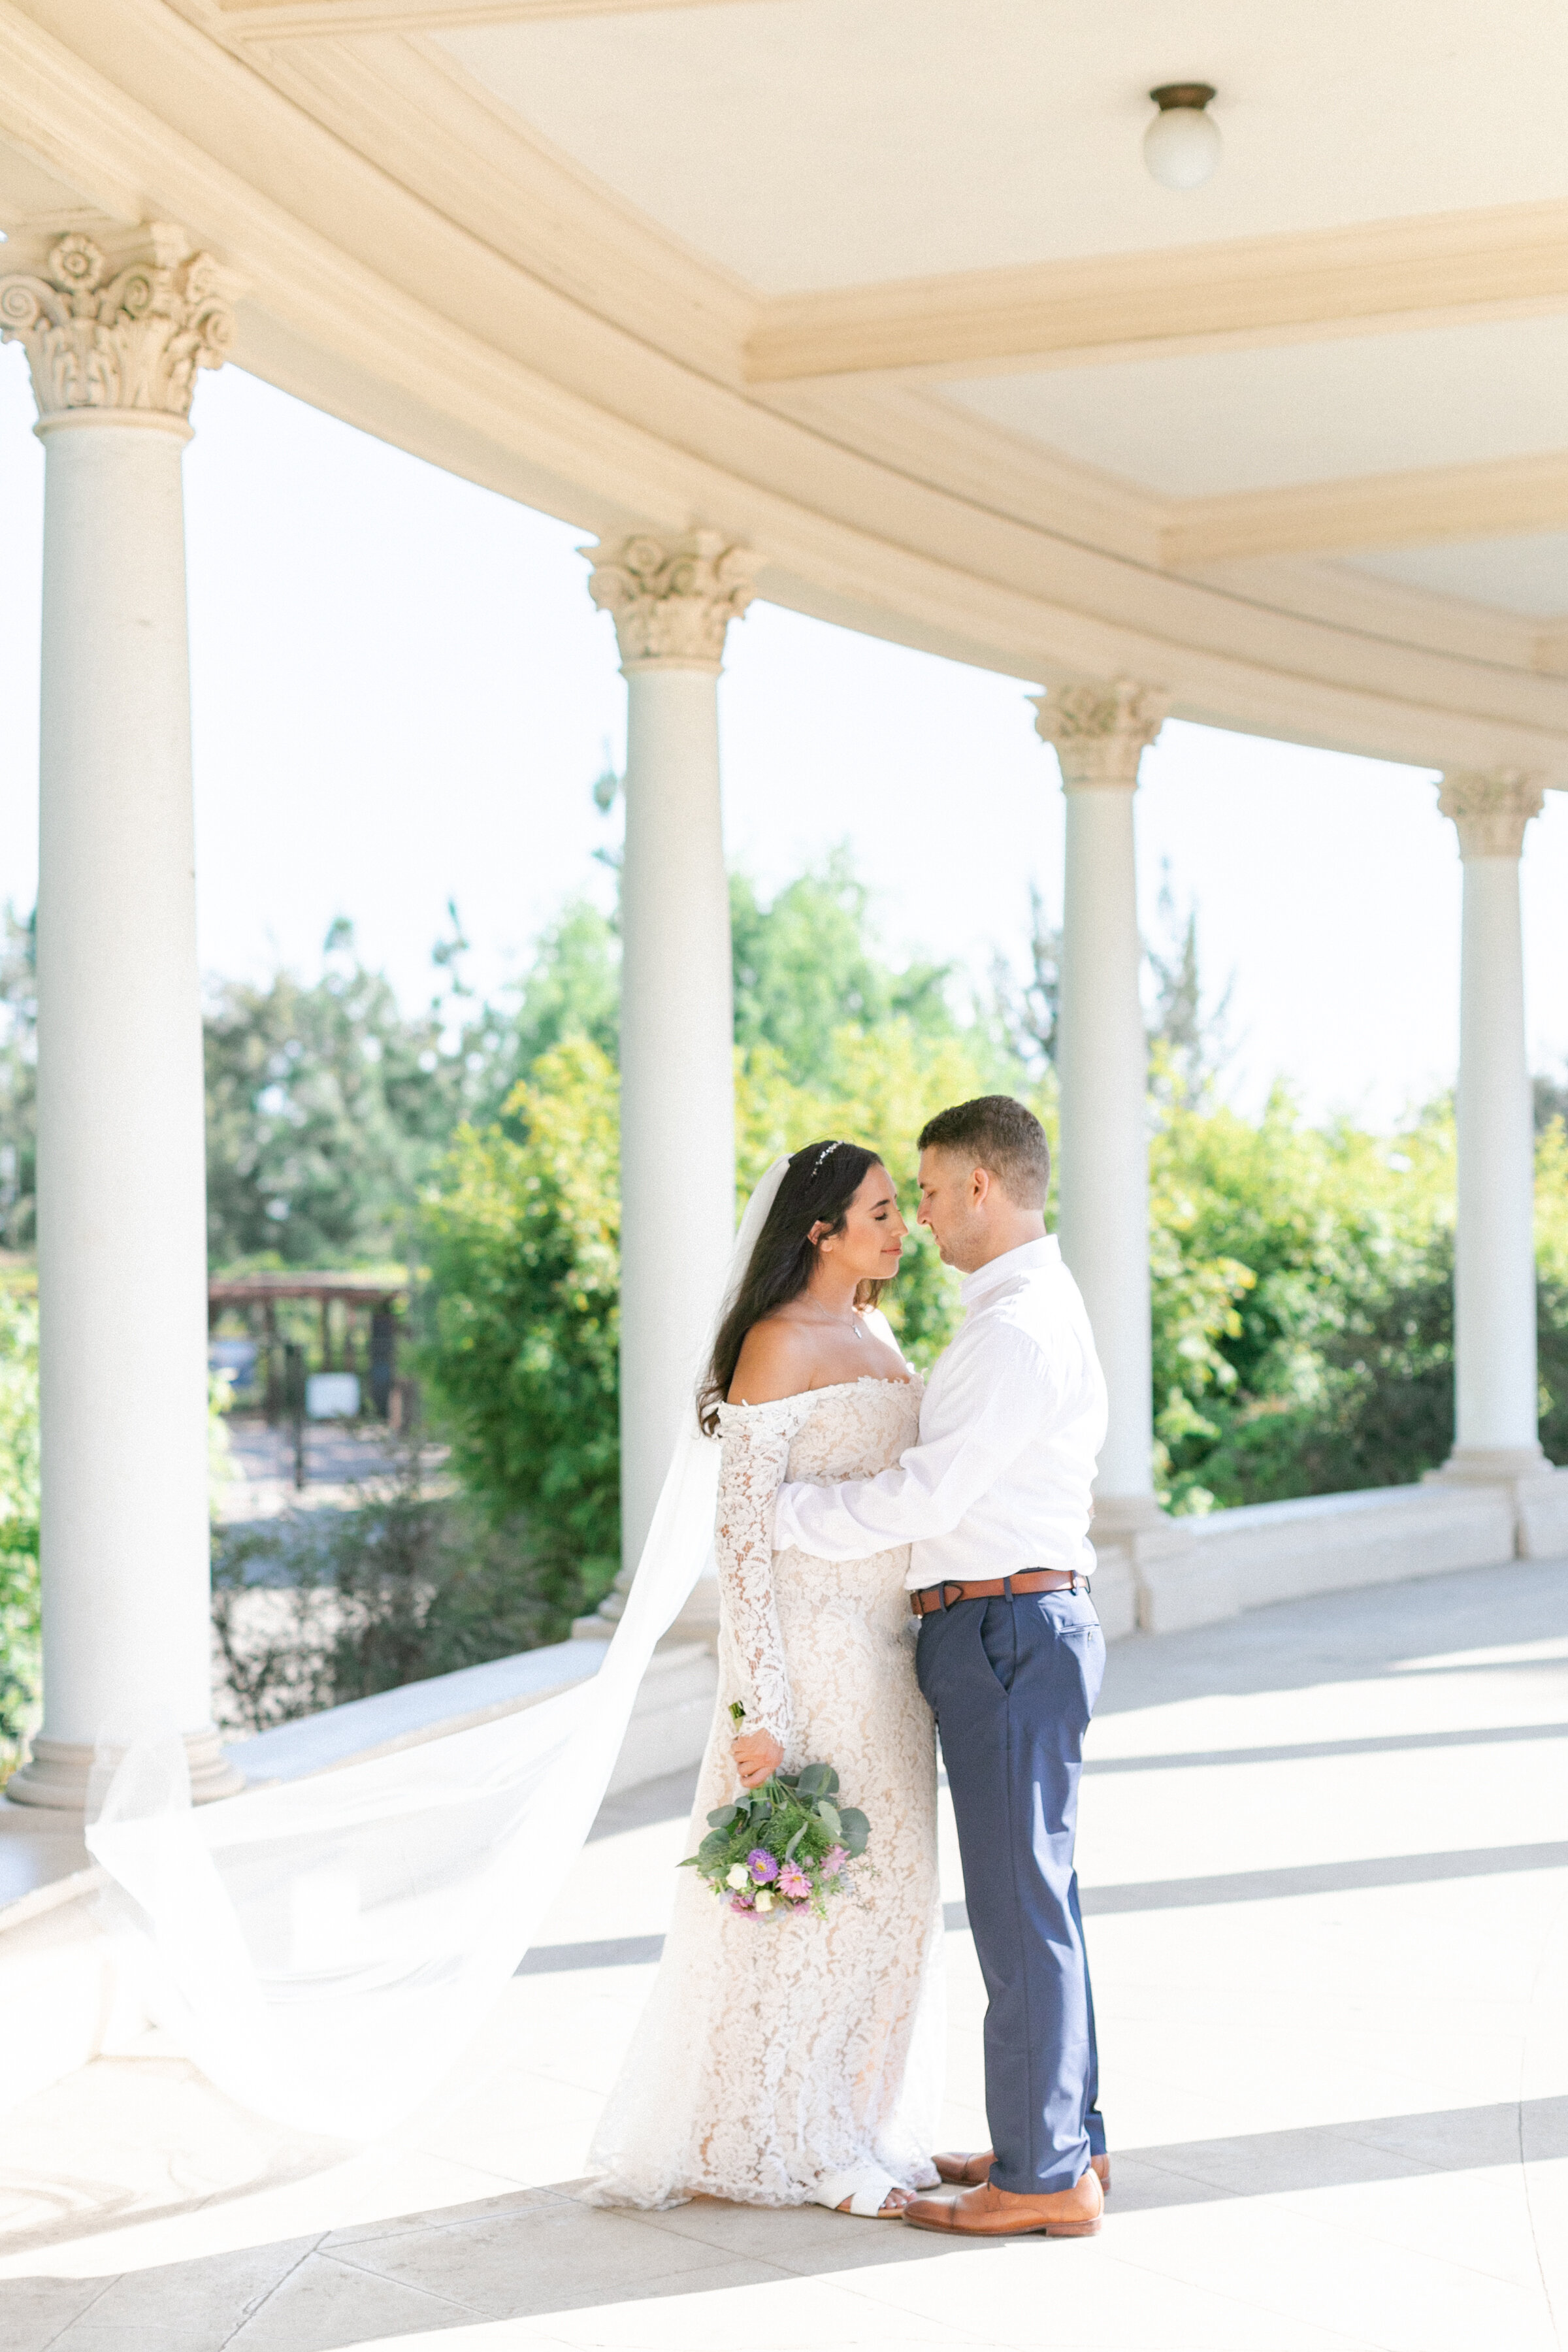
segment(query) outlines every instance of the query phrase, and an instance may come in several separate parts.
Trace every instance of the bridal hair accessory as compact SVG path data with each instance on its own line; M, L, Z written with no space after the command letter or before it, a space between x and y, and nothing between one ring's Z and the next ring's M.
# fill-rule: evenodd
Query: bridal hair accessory
M827 1143L819 1150L813 1164L811 1174L815 1175L820 1169L826 1158L842 1147L840 1140L834 1140Z
M863 1811L837 1804L838 1775L829 1763L816 1761L795 1774L775 1773L766 1783L708 1814L710 1828L697 1853L679 1866L693 1868L733 1912L751 1918L812 1912L825 1917L827 1897L846 1892L854 1885L850 1865L865 1853L870 1825ZM729 1710L738 1727L744 1717L744 1707L737 1700Z

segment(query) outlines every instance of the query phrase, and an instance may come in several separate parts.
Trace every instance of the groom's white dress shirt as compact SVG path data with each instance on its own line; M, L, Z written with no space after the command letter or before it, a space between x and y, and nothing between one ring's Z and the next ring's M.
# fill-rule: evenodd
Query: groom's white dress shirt
M968 1277L961 1288L966 1320L933 1370L921 1408L919 1442L891 1468L870 1479L827 1486L796 1483L780 1488L774 1519L775 1549L793 1548L831 1561L859 1559L908 1542L912 1549L907 1582L911 1591L951 1580L991 1579L1035 1567L1090 1572L1095 1559L1088 1537L1096 1461L1107 1427L1106 1390L1081 1296L1051 1236L1005 1253Z

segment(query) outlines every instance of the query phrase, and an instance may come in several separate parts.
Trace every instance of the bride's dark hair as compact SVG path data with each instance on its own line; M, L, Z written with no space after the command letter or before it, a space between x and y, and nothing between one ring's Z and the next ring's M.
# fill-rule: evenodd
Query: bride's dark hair
M808 1236L818 1223L834 1234L843 1231L848 1208L869 1170L884 1165L879 1153L843 1140L822 1139L791 1154L789 1164L733 1299L720 1323L710 1362L697 1395L699 1423L705 1433L712 1434L718 1426L718 1406L726 1400L744 1339L754 1324L802 1294L816 1258L816 1246ZM873 1305L884 1286L878 1280L861 1283L855 1297L858 1306Z

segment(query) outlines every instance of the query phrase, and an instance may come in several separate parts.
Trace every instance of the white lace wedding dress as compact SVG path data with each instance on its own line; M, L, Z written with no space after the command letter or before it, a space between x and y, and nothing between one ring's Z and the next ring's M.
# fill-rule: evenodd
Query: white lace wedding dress
M710 1811L738 1795L729 1704L742 1701L748 1729L771 1729L784 1745L785 1770L826 1759L839 1771L843 1799L868 1815L871 1834L857 1892L829 1902L828 1916L760 1920L733 1914L690 1870L678 1874L673 1916L654 1991L595 2138L590 2160L606 2175L588 2193L593 2201L661 2208L700 2194L766 2206L834 2202L858 2189L861 2210L876 2210L887 2185L930 2186L944 2047L933 1722L915 1684L913 1620L904 1588L907 1549L842 1566L770 1547L771 1506L784 1478L821 1483L868 1476L890 1465L917 1438L921 1385L868 1378L753 1407L725 1405L715 1549L721 1584L720 1689L686 1851L695 1852Z

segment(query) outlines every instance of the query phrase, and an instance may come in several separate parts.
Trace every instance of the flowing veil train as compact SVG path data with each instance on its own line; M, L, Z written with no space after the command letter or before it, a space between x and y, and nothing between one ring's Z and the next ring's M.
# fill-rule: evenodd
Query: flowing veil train
M653 1648L680 1611L711 1551L720 1449L684 1399L681 1431L630 1591L604 1662L592 1679L520 1713L303 1780L193 1809L183 1743L172 1729L148 1732L129 1744L86 1836L91 1854L132 1901L137 1952L153 2012L213 2082L247 2107L295 2126L354 2140L387 2130L437 2087L499 1999L589 1834ZM723 1297L733 1296L789 1163L777 1159L753 1192L740 1226Z

